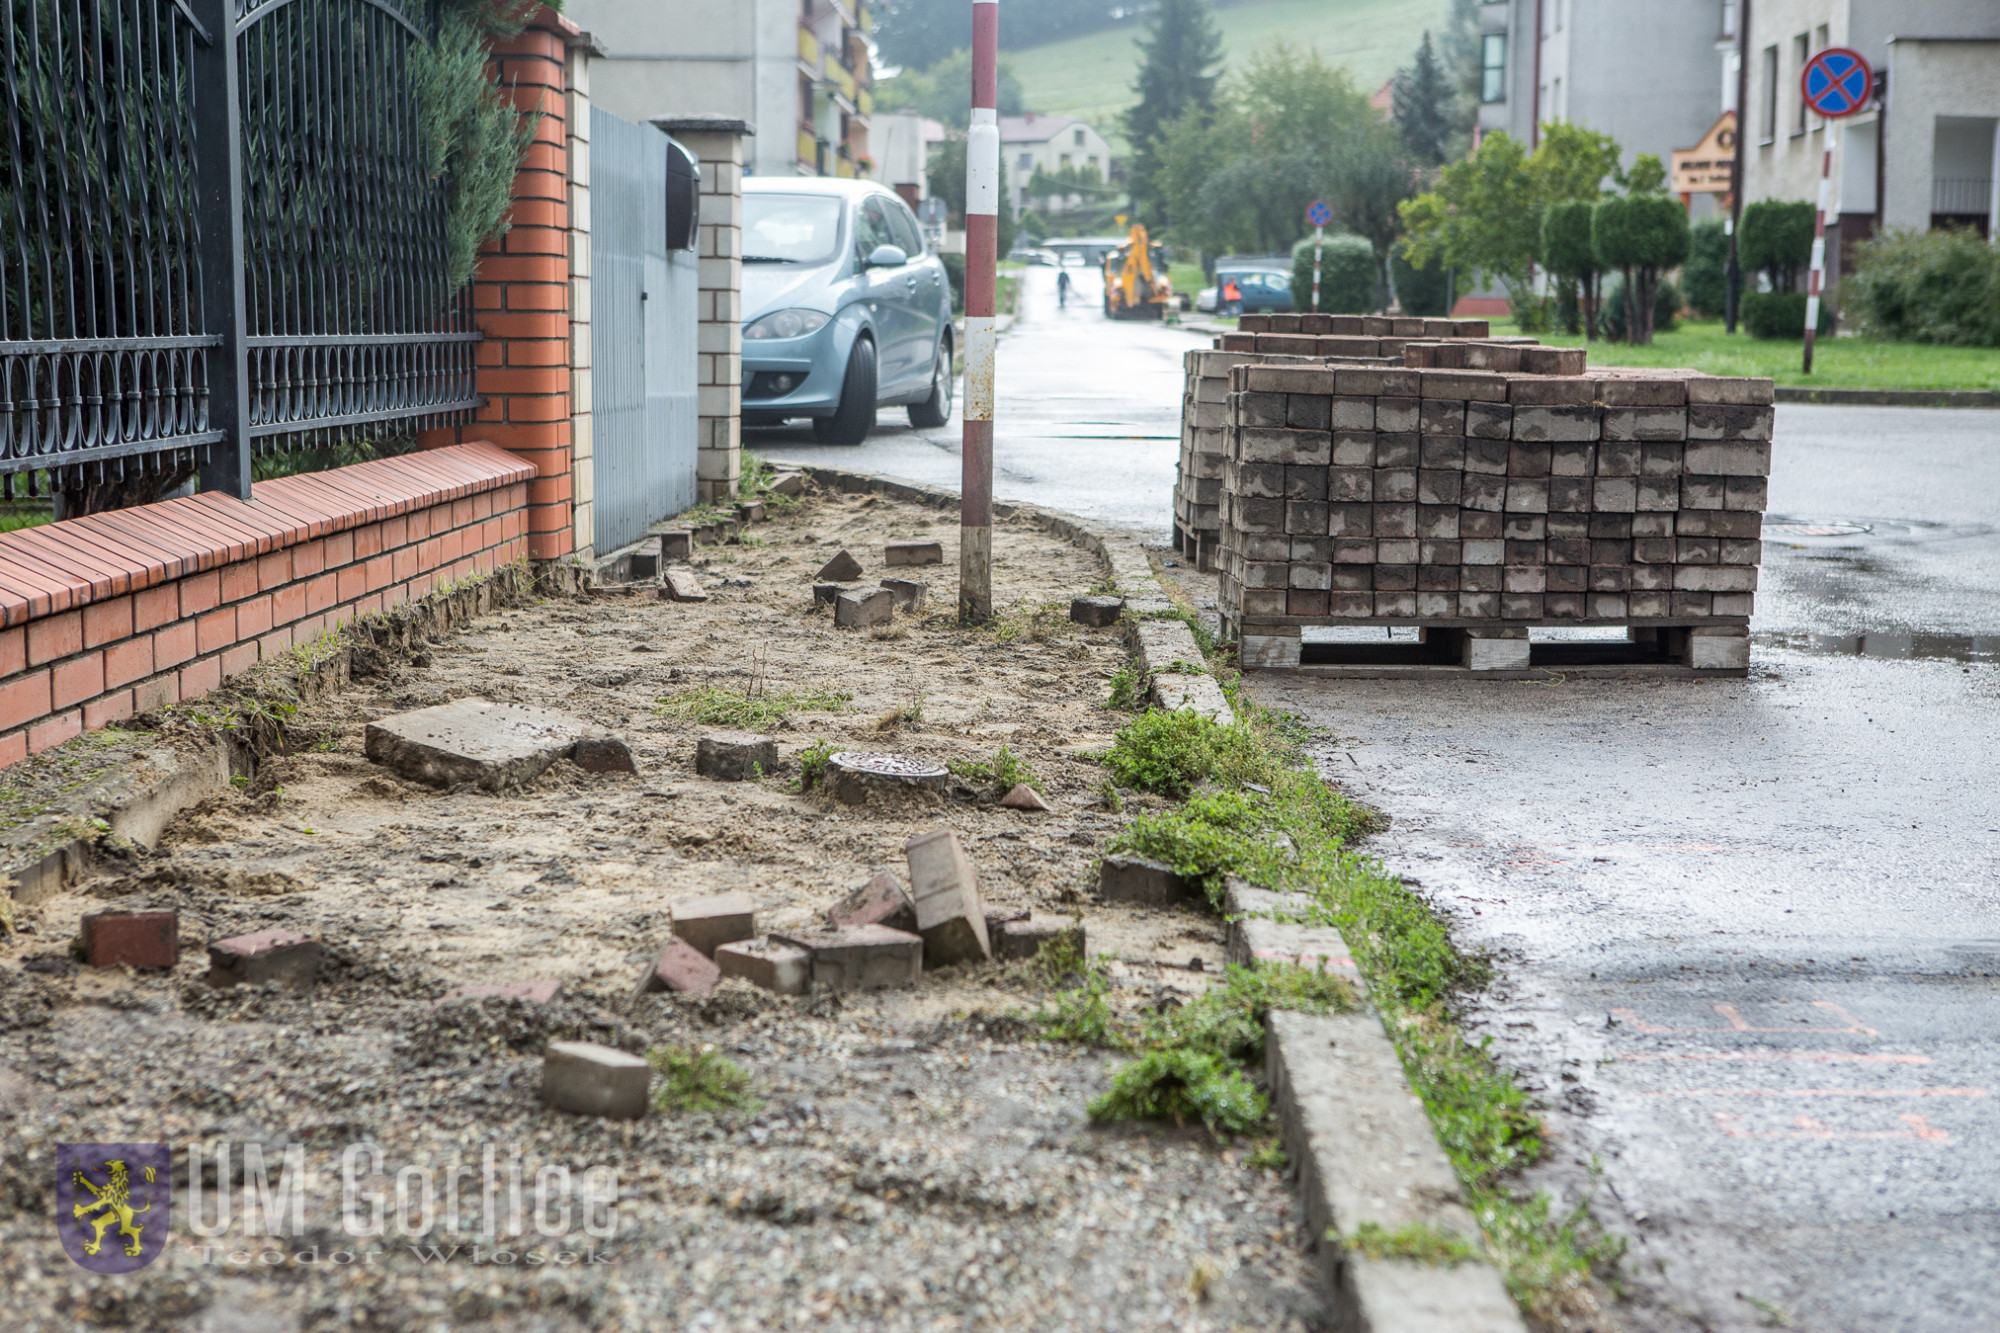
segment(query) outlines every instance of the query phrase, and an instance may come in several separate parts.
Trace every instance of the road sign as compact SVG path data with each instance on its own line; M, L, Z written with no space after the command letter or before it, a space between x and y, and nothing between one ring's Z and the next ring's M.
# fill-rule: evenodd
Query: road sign
M1671 157L1671 190L1677 194L1708 193L1728 193L1732 184L1732 170L1737 128L1735 111L1725 111L1694 148L1673 151Z
M1836 119L1854 114L1866 106L1872 91L1873 77L1871 68L1864 56L1851 48L1831 47L1818 52L1808 60L1801 74L1801 91L1807 107L1822 117Z
M1324 227L1332 221L1332 213L1329 205L1323 201L1316 201L1309 206L1307 213L1307 218L1310 224L1316 227Z

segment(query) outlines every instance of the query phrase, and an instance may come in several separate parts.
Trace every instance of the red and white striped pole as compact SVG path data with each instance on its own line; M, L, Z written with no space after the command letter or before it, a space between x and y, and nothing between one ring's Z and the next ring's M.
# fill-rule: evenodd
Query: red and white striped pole
M1831 171L1837 139L1838 121L1830 119L1825 124L1822 175L1819 187L1814 240L1812 247L1804 334L1803 373L1811 373L1817 325L1819 320L1826 250L1825 232L1827 215L1831 201Z
M973 0L972 61L972 105L967 149L965 309L965 378L962 461L959 619L965 623L985 622L993 616L991 584L994 383L996 345L995 312L1000 143L997 121L998 0Z

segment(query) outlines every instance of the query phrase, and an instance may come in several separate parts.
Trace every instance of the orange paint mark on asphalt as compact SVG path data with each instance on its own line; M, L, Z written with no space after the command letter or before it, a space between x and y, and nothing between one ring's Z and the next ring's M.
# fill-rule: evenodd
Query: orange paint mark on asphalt
M1953 1141L1949 1132L1928 1124L1925 1116L1903 1113L1897 1118L1908 1127L1902 1130L1856 1131L1834 1129L1811 1117L1801 1116L1793 1119L1794 1129L1779 1131L1754 1131L1743 1128L1740 1118L1725 1112L1716 1112L1715 1119L1728 1137L1760 1139L1872 1140L1885 1139L1915 1139L1929 1142L1946 1143Z
M1799 1061L1826 1063L1874 1063L1924 1065L1931 1063L1931 1057L1919 1054L1824 1052L1751 1051L1746 1052L1678 1053L1626 1053L1616 1058L1627 1061L1697 1061L1730 1062Z
M1833 1088L1765 1089L1702 1088L1643 1092L1643 1096L1659 1098L1742 1097L1795 1098L1802 1097L1841 1097L1871 1099L1915 1097L1953 1097L1976 1098L1987 1095L1988 1089L1974 1087L1942 1087L1938 1088Z
M1847 1026L1839 1028L1814 1027L1797 1025L1784 1027L1757 1027L1750 1025L1733 1005L1717 1004L1711 1007L1730 1023L1727 1028L1685 1028L1654 1025L1639 1019L1635 1010L1616 1007L1609 1012L1638 1032L1650 1034L1707 1034L1728 1032L1774 1034L1850 1035L1876 1036L1877 1031L1862 1024L1839 1005L1828 1001L1812 1001L1813 1007L1829 1011L1847 1022Z

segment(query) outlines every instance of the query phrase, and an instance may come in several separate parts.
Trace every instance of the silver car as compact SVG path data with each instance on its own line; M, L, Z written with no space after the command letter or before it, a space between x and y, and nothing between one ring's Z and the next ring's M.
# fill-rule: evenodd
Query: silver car
M876 183L829 178L746 178L743 183L742 408L745 426L779 425L790 419L810 418L817 438L827 443L859 444L874 426L879 405L906 405L911 424L920 428L943 426L951 415L953 398L951 292L942 262L927 251L916 218L898 196Z

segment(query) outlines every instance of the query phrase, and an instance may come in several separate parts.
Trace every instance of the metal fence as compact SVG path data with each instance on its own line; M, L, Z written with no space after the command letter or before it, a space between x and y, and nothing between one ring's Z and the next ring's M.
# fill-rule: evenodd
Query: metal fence
M253 456L460 421L476 405L470 292L449 289L445 182L429 175L411 58L435 31L431 0L0 0L0 466L6 493L52 487L66 493L148 477L173 480L198 468L203 487L248 497Z

